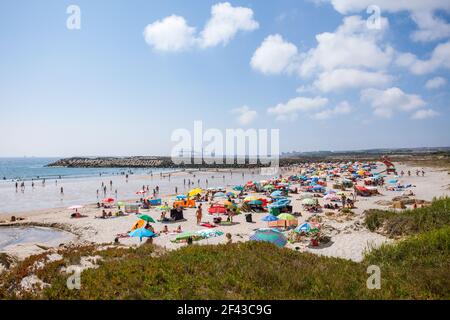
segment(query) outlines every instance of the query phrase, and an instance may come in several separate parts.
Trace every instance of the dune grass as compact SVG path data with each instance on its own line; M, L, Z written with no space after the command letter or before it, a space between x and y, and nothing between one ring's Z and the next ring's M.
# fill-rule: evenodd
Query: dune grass
M51 299L450 299L450 226L447 209L448 199L441 199L433 202L430 207L396 214L403 218L397 220L392 212L378 211L368 218L378 229L380 225L400 223L398 234L411 234L393 244L387 244L368 253L363 262L359 263L337 258L331 258L279 248L267 243L246 242L229 245L195 245L164 253L157 247L146 245L133 249L114 248L98 251L91 247L72 249L61 253L65 259L47 264L45 268L35 273L38 277L52 286L34 294L21 295L26 298ZM66 285L67 275L59 273L60 267L79 262L81 256L99 255L104 258L99 263L99 268L86 270L81 274L81 290L69 290ZM10 271L0 287L0 298L16 298L14 290L35 258L29 258ZM379 266L381 271L381 290L369 290L366 285L369 265Z
M436 229L446 225L450 225L450 198L447 197L434 200L430 206L416 209L406 210L401 212L372 209L367 211L366 214L365 223L368 229L372 231L377 231L392 237L411 235Z

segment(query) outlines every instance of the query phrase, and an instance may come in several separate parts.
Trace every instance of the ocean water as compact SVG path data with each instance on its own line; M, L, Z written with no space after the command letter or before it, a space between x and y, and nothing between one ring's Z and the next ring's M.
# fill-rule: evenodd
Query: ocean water
M245 183L250 180L256 180L267 179L267 176L261 176L258 171L246 171L243 177L241 173L196 172L184 175L162 175L162 173L174 172L174 169L147 169L133 170L133 174L129 175L129 179L119 173L129 169L123 168L106 169L60 168L48 168L44 166L55 160L50 158L27 158L15 159L0 159L0 177L6 176L6 180L0 180L0 219L9 218L13 215L26 215L28 212L53 208L67 208L74 205L84 205L98 202L107 197L115 198L119 201L125 201L140 198L135 192L142 190L143 186L148 186L151 194L154 187L159 186L161 195L186 193L194 187L206 188L211 187L226 187ZM25 188L16 188L14 178L25 179ZM71 210L63 210L63 214L70 214ZM102 185L108 187L105 194ZM42 177L46 177L45 184L42 183ZM195 184L188 185L188 179Z
M105 175L116 175L125 172L131 171L137 174L149 173L151 171L156 173L162 171L166 171L169 169L162 169L158 168L154 169L149 169L109 168L74 168L52 167L45 167L49 164L58 160L60 158L43 158L26 157L22 158L0 158L0 179L4 181L5 180L17 179L24 180L38 179L67 178L75 178L96 176Z

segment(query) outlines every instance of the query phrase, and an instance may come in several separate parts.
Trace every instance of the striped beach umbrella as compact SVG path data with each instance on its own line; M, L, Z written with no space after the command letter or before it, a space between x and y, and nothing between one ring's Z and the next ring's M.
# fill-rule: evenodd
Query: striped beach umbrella
M287 238L280 232L276 231L272 229L258 229L251 237L250 235L250 240L252 241L265 242L269 242L274 244L279 247L283 247L285 246L287 242Z

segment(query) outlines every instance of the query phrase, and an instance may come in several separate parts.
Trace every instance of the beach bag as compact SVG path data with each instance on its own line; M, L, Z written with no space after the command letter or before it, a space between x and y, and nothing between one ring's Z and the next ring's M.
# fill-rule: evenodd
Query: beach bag
M247 222L252 223L253 222L252 219L252 214L247 214L245 215L246 221Z

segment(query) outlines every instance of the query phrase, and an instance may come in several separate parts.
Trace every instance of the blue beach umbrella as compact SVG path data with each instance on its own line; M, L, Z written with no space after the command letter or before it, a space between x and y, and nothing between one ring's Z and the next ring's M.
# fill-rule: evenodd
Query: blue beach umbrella
M273 221L277 221L279 219L275 216L270 214L271 215L268 215L263 218L262 217L262 221L266 221L269 222Z
M146 237L148 238L156 236L154 235L156 234L147 229L143 228L139 228L139 229L134 230L129 233L128 235L131 237L139 237L140 239L141 242L142 240L142 238Z
M186 195L180 194L181 195L177 195L176 198L179 199L185 199L188 197Z

